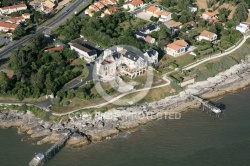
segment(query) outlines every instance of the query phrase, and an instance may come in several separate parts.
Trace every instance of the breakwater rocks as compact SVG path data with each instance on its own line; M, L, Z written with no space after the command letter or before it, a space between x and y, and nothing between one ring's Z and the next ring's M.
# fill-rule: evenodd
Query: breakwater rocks
M125 108L115 108L103 113L99 112L90 114L82 112L80 112L68 115L68 119L67 122L58 123L52 122L46 122L35 117L28 111L24 112L12 110L10 111L4 110L0 112L0 127L4 128L17 127L19 133L26 133L29 135L29 139L33 139L39 145L46 143L53 143L64 137L68 132L68 130L72 130L76 131L71 137L67 143L68 146L76 147L88 145L92 142L97 142L128 130L133 130L139 126L160 118L169 119L177 119L181 118L179 113L190 108L196 108L200 106L199 102L192 99L191 95L198 95L204 98L211 98L241 89L249 85L250 83L250 59L240 64L233 66L229 70L220 73L214 77L209 78L205 81L197 82L189 86L177 95L167 97L159 101L132 106Z

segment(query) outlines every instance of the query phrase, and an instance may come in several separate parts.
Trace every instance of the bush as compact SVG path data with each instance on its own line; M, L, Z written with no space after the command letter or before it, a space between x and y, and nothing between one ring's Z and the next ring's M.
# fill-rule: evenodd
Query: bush
M152 22L157 22L158 20L158 18L153 16L151 16L150 19Z

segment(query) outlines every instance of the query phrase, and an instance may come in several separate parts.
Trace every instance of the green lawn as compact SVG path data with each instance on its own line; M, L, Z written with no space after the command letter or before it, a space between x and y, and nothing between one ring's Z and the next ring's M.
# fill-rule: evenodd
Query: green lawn
M73 70L74 71L76 71L81 70L82 74L76 78L79 79L85 79L88 75L89 71L87 67L86 66L87 62L85 60L78 58L79 59L75 59L71 64L71 65L76 66ZM77 66L77 65L81 65L83 67L82 69L78 67Z
M190 54L186 54L182 55L178 57L175 58L175 57L168 55L164 55L168 58L166 59L169 59L169 63L170 62L176 61L174 62L179 66L177 67L182 67L191 63L195 61L195 56L194 56Z
M137 29L136 30L140 27L148 23L147 21L141 19L136 17L137 18L132 18L131 21L133 28L133 29ZM131 28L131 26L128 20L126 21L125 21L121 23L120 22L120 27L124 29L125 30L129 28L130 26Z

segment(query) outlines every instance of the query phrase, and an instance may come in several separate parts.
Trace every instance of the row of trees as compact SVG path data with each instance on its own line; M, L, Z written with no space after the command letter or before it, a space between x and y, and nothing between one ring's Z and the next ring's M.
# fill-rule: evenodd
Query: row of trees
M77 38L81 34L90 40L104 47L109 47L115 45L121 44L125 44L132 45L139 48L145 48L145 44L142 42L137 40L134 35L137 27L133 27L133 18L131 18L130 14L126 12L118 11L112 15L106 16L102 18L94 18L88 17L82 18L78 17L74 17L70 20L68 20L66 24L59 27L55 32L55 33L64 38L71 40ZM122 23L129 24L127 28L120 25L124 24Z

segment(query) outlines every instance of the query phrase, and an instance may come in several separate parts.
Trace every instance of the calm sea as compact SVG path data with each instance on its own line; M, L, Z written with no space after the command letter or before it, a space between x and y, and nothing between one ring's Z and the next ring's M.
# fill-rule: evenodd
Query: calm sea
M246 166L250 165L250 88L238 93L227 95L216 102L225 104L226 110L226 120L213 119L200 110L193 110L182 114L181 120L159 120L142 127L133 132L128 132L111 139L82 148L77 149L65 148L50 161L46 166L113 166L167 166L235 166ZM6 130L0 130L0 166L26 166L36 152L44 152L49 145L37 146L29 142L21 142L22 135L18 135L15 129L10 129Z

